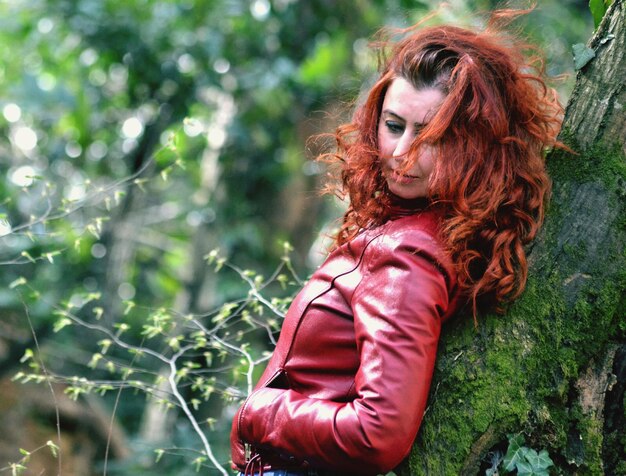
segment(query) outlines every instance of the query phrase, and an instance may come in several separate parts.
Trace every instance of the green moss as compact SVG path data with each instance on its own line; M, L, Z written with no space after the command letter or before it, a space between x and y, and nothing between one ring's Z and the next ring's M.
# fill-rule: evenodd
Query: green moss
M565 278L558 272L552 272L547 276L532 276L522 299L512 307L506 318L489 316L476 331L470 323L458 324L443 336L435 381L436 388L410 466L412 475L443 474L459 474L468 459L479 459L467 472L477 471L480 458L472 456L472 449L480 435L491 434L489 442L483 452L505 439L506 432L525 430L552 454L563 455L561 461L568 461L568 436L573 425L579 428L584 456L580 463L579 474L596 474L601 465L602 430L593 426L593 419L566 410L573 402L572 385L592 357L600 353L615 330L620 295L626 287L626 281L619 279L606 280L593 278L586 280L577 300L569 311L561 295L562 284Z
M586 149L583 153L579 153L582 149L572 132L568 130L562 130L560 138L567 146L579 154L573 154L567 151L560 149L553 151L550 155L547 162L550 175L555 182L566 183L566 182L583 183L597 180L605 185L610 189L624 190L625 185L623 181L626 177L626 163L624 159L623 144L618 143L612 144L596 144Z
M525 293L504 317L487 316L479 318L479 326L475 330L470 316L461 316L444 330L428 410L410 460L409 469L401 474L420 475L477 474L481 460L492 449L506 443L506 433L524 432L533 447L546 448L555 461L557 474L601 474L603 437L594 415L585 415L578 406L578 392L575 382L593 360L604 355L608 342L626 333L626 323L623 318L626 301L626 205L626 159L620 147L597 146L584 155L575 156L562 151L553 152L549 161L555 191L545 226L537 243L532 250L534 263ZM618 213L609 230L618 234L606 239L600 252L589 248L584 240L573 242L564 239L573 210L569 201L582 183L599 183L609 205ZM626 434L610 435L614 444L623 446ZM566 137L567 144L576 149L572 139Z
M586 416L580 419L578 426L585 450L585 468L591 476L592 475L603 474L602 465L602 445L603 441L602 428L598 423L598 420Z

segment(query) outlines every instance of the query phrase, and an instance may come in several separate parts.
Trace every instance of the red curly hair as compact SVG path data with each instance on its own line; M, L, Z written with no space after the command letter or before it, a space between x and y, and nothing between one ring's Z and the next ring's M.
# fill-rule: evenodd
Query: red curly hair
M527 61L523 52L532 48L504 32L503 26L521 13L520 11L496 11L484 31L477 32L453 26L415 27L402 31L403 39L379 44L380 75L364 102L355 111L352 122L339 127L334 135L338 149L322 158L339 163L339 180L332 191L342 197L349 196L350 203L335 242L340 245L352 239L361 229L383 224L390 217L390 195L383 177L377 143L377 129L383 101L388 87L395 78L404 78L416 88L437 88L444 93L445 99L429 123L415 140L407 159L409 168L422 142L434 145L437 155L435 168L430 178L429 200L445 211L440 231L458 271L459 284L472 304L475 317L479 304L502 312L504 304L518 297L527 282L527 262L524 247L535 237L543 219L545 206L550 190L550 181L545 169L544 156L547 147L562 146L555 140L564 114L555 91L544 82L543 63L536 58Z

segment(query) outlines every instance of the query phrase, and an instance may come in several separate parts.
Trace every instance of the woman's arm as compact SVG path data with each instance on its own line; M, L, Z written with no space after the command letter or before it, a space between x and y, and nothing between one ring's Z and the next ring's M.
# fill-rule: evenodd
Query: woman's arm
M421 422L427 399L433 370L442 316L449 305L446 278L438 265L433 250L434 242L428 235L413 231L410 240L384 235L367 252L363 279L354 292L352 300L356 341L361 363L355 378L356 400L346 403L309 398L293 390L261 388L252 393L240 411L236 422L239 439L262 448L270 448L284 456L305 460L312 466L362 474L375 474L393 469L408 453Z

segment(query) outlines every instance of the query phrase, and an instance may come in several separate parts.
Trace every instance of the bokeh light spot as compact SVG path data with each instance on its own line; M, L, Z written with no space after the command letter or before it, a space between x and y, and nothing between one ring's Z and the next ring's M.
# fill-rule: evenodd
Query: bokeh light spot
M130 117L123 122L122 129L122 133L125 138L131 139L135 139L139 137L143 133L144 127L143 123L136 117Z
M33 150L37 145L38 140L36 132L28 126L22 126L15 129L13 133L13 141L16 146L23 151L27 152Z
M22 114L21 109L18 105L13 103L8 103L10 104L5 105L3 109L3 114L6 120L12 123L18 122Z

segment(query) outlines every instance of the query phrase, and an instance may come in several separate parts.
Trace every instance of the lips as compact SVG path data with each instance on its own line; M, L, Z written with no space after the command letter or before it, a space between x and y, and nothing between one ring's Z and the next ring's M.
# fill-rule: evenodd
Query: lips
M414 175L401 173L396 170L390 169L390 178L394 181L401 183L408 183L414 180L420 179L420 177Z

